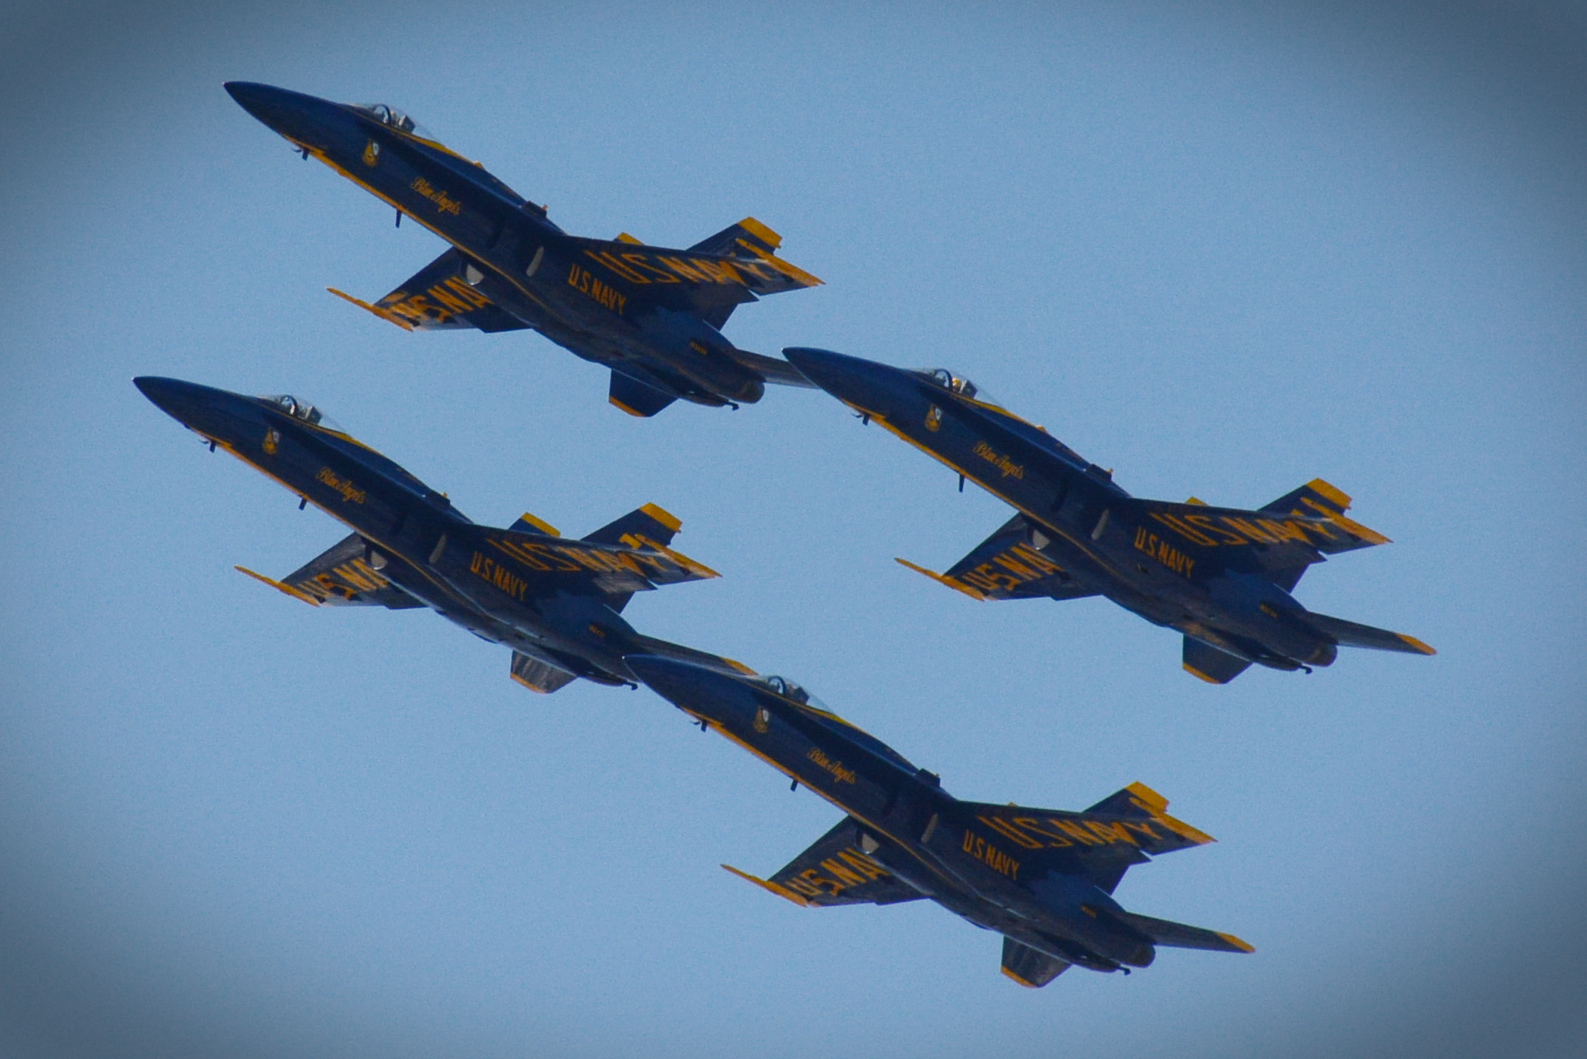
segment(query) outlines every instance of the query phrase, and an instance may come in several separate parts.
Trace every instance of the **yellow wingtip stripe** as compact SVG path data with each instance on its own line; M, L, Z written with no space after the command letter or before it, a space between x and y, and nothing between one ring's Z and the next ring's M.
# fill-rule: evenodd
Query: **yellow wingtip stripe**
M391 311L357 298L335 288L327 287L329 292L409 332L415 330L414 325Z
M1035 989L1039 987L1021 977L1005 966L1001 968L1001 972L1007 977L1018 984L1027 988Z
M756 877L724 863L721 867L733 874L757 885L802 907L810 907L810 903L807 899L776 883Z
M1255 949L1248 943L1233 935L1219 932L1214 932L1222 939L1240 951L1246 953L1254 953Z
M974 599L982 601L988 599L985 595L971 586L955 578L940 574L920 566L902 558L895 558L895 562L969 596Z
M681 520L655 503L647 503L640 509L647 515L668 528L675 533L681 529Z
M1436 649L1414 637L1404 634L1396 634L1404 642L1418 652L1425 655L1437 655Z
M633 245L644 245L642 241L626 232L622 232L617 235L616 240L617 241Z
M240 572L274 588L285 594L316 607L321 606L320 601L308 594L296 588L251 570L240 565L233 567Z

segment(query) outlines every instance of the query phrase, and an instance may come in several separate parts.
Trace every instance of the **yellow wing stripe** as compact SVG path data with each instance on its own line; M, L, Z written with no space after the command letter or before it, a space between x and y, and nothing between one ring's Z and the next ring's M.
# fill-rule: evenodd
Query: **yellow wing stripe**
M1182 666L1185 671L1198 678L1210 684L1219 685L1225 683L1200 671L1188 663L1183 663Z
M359 299L335 288L326 288L330 293L366 310L377 316L410 332L415 329L413 325L396 314L388 310Z
M1418 652L1427 655L1436 655L1437 651L1430 646L1416 638L1405 634L1396 634L1401 640Z
M733 874L757 885L802 907L811 907L811 903L807 899L787 888L776 883L764 880L723 863L721 867Z
M624 403L615 397L609 397L609 402L620 410L636 418L647 418L644 413L638 411Z
M1039 987L1021 977L1005 966L1000 969L1002 973L1013 981L1022 986L1034 989Z
M985 595L971 586L955 578L937 573L922 567L902 558L895 558L895 562L969 596L974 599L983 601L987 599Z
M235 569L292 597L316 607L321 604L318 600L306 593L294 587L260 574L247 568L237 565Z
M1255 950L1253 946L1239 938L1230 934L1216 932L1217 936L1242 952L1249 953L1254 953Z

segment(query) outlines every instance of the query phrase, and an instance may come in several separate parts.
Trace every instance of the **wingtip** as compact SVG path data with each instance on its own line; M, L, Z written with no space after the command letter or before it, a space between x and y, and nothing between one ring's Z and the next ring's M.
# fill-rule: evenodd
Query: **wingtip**
M806 899L785 887L771 881L765 880L724 863L719 866L731 873L764 889L788 900L802 907L810 907L810 902Z
M300 600L312 606L317 607L321 605L319 600L296 588L256 572L240 565L235 565L234 569L250 577L278 590L287 595Z
M965 594L979 601L985 601L987 596L956 578L937 573L900 557L895 557L895 562L942 584Z
M1434 648L1422 641L1414 637L1404 634L1396 634L1404 642L1416 652L1425 655L1432 656L1438 653Z
M1216 932L1219 938L1220 938L1239 951L1245 953L1254 953L1255 950L1253 946L1241 939L1231 934Z

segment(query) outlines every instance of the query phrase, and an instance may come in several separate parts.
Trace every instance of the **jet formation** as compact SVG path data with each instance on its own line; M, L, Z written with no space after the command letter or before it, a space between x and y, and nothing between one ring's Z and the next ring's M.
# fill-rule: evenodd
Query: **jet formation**
M547 523L527 513L505 530L475 524L455 508L446 495L429 487L394 462L348 435L314 406L289 395L252 397L174 379L142 376L133 381L150 401L206 440L212 452L219 446L273 479L351 528L353 533L280 581L238 566L238 570L314 606L381 606L395 610L426 606L483 639L512 648L511 676L532 691L552 693L580 677L602 685L637 685L624 656L639 653L686 659L707 666L748 673L740 663L639 634L620 615L634 593L719 575L669 547L680 521L656 505L646 505L577 540L564 539Z
M1073 965L1106 973L1151 965L1157 946L1251 953L1252 947L1232 935L1128 912L1111 895L1127 870L1158 855L1212 842L1212 838L1166 813L1167 800L1142 784L1134 783L1081 812L962 801L943 790L938 776L915 766L890 747L832 713L798 684L780 677L732 675L674 659L638 655L628 664L646 685L693 717L703 728L719 733L843 810L845 818L767 880L725 865L726 869L801 906L884 905L928 898L977 926L1003 935L1002 972L1023 986L1042 987Z
M1112 473L1083 458L1046 432L993 401L967 378L946 369L908 370L825 350L789 347L783 354L812 381L856 411L865 423L877 423L959 473L1018 510L1017 514L944 574L898 561L978 600L1105 597L1151 622L1183 633L1182 667L1208 683L1227 684L1253 663L1290 672L1333 663L1340 645L1430 655L1435 650L1413 637L1309 611L1290 594L1307 569L1327 556L1389 542L1388 538L1346 517L1351 498L1323 480L1315 479L1255 511L1206 505L1195 497L1182 504L1133 497L1113 481Z
M264 84L233 81L225 89L247 112L291 142L304 158L316 158L396 209L397 222L410 216L452 246L392 292L372 304L337 290L332 292L407 330L476 329L487 333L532 329L582 358L611 369L609 401L632 416L651 417L677 399L718 407L757 402L767 383L809 387L803 376L784 361L737 348L720 330L736 307L765 295L820 285L821 280L777 257L781 236L750 217L682 250L648 246L626 233L611 241L569 235L549 219L546 208L525 199L484 168L440 143L406 113L384 104L343 104Z

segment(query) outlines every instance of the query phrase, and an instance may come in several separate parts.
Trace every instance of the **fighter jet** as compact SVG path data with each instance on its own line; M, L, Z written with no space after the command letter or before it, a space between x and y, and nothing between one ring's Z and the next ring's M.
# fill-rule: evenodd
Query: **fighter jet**
M678 398L712 407L757 402L767 382L808 387L809 383L784 361L739 349L720 332L735 307L765 295L821 284L819 279L777 257L780 235L750 217L683 250L648 246L626 233L611 241L571 236L548 219L546 207L527 201L481 166L451 151L404 112L383 104L342 104L263 84L230 81L224 87L245 110L292 143L305 159L313 156L395 208L398 223L408 215L453 245L391 293L371 304L332 288L334 293L407 330L476 328L487 333L530 328L577 355L611 369L610 402L633 416L651 417Z
M1194 498L1182 504L1133 497L1113 481L1112 472L1086 460L1038 427L1008 411L965 377L944 369L907 370L824 350L791 348L783 352L811 380L855 410L866 424L873 421L959 472L961 489L968 478L1020 512L943 575L900 559L900 563L979 600L1042 598L1065 600L1101 595L1153 623L1183 632L1183 668L1209 683L1226 684L1253 663L1290 672L1333 663L1340 645L1430 655L1434 649L1412 637L1308 611L1290 594L1308 567L1330 555L1389 542L1387 538L1345 517L1351 498L1319 478L1254 511L1210 506Z
M1131 913L1111 896L1127 869L1156 855L1211 842L1210 836L1166 814L1167 800L1139 782L1080 812L961 801L943 790L938 776L916 767L887 745L838 717L796 683L777 676L732 676L675 659L635 656L628 663L645 684L694 718L704 730L716 731L842 809L844 819L768 880L726 865L725 869L801 906L883 905L928 898L977 926L1003 934L1002 972L1023 986L1042 987L1073 964L1102 973L1150 965L1159 946L1251 953L1251 946L1231 935Z
M551 694L579 677L601 684L637 686L623 656L635 652L687 659L706 666L748 673L739 663L639 634L619 615L635 592L719 575L668 546L680 522L658 506L648 504L577 540L562 539L555 528L527 513L505 530L475 524L456 509L445 494L432 489L394 462L352 438L314 406L289 395L252 397L169 378L141 377L133 382L155 405L201 436L213 450L223 448L293 492L353 529L350 535L279 581L239 566L238 570L313 606L382 606L395 610L426 606L485 640L512 647L511 677L533 691Z

